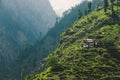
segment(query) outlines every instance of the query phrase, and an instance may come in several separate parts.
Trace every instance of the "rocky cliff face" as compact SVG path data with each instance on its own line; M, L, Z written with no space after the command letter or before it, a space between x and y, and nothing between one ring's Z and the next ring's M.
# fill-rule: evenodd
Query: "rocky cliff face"
M0 64L0 79L3 80L4 80L4 78L8 77L7 72L11 71L12 64L15 60L16 62L17 57L21 51L21 50L30 45L34 44L36 41L37 40L41 38L39 37L42 37L47 33L48 29L54 25L56 17L56 15L51 6L48 0L35 0L37 1L31 0L11 0L0 0ZM3 72L5 73L2 73ZM4 76L5 75L7 76Z

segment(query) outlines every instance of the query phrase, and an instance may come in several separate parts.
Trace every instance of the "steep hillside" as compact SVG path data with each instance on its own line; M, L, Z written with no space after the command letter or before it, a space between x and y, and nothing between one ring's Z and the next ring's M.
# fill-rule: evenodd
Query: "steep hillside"
M60 40L60 34L64 31L69 27L71 27L71 23L72 24L77 20L79 15L78 12L81 8L81 13L82 11L83 15L85 15L84 13L87 8L88 1L86 0L84 1L82 1L84 2L80 4L73 8L72 8L64 13L62 18L57 18L56 22L54 27L50 29L45 37L40 41L39 41L33 46L29 49L26 49L25 52L23 52L23 55L20 55L20 61L19 59L20 67L19 65L14 69L16 69L20 68L25 70L25 74L27 74L31 71L35 70L35 72L39 72L43 70L41 68L39 71L39 66L41 63L43 58L47 56L48 56L49 53L55 49ZM96 8L95 7L96 4L92 4L92 6L95 6L92 9L92 10ZM27 54L28 55L24 55L24 53ZM22 74L22 71L21 72Z
M90 13L89 15L82 17L82 19L78 20L73 24L71 28L70 28L65 32L61 34L60 42L58 46L55 51L52 52L45 60L45 64L40 64L47 67L45 69L42 73L35 74L26 78L26 80L72 80L119 80L120 78L120 35L120 7L115 7L115 14L113 15L111 15L111 10L108 10L106 14L105 12L104 14L103 9L98 9L95 11ZM88 43L86 45L86 40L87 40L93 43L94 44Z
M15 63L18 58L18 56L24 48L28 47L28 46L32 45L39 39L45 35L50 27L53 27L54 24L56 19L56 14L52 8L48 0L35 0L37 1L31 0L27 0L29 1L23 0L0 0L0 80L4 80L5 77L6 79L9 75L8 73L10 72L11 75L12 69L10 68L13 68L13 62L15 66L17 64L19 63ZM43 8L46 7L46 9ZM41 32L41 36L40 34ZM8 80L7 78L6 80Z

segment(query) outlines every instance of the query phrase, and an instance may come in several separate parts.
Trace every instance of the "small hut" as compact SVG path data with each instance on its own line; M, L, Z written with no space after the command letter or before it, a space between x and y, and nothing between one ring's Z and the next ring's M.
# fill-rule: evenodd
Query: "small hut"
M95 45L95 41L92 39L84 39L83 42L82 48L83 46L84 48L86 47L90 48L88 47L94 47Z

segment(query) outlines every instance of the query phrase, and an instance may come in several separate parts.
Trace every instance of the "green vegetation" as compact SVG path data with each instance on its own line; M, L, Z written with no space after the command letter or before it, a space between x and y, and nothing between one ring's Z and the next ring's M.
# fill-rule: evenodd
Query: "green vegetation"
M76 5L76 6L63 13L63 17L61 18L57 18L56 21L55 26L53 28L49 29L49 30L45 37L41 40L36 42L36 44L32 46L29 46L29 48L27 48L21 53L23 54L20 54L17 64L19 65L15 66L14 71L19 70L19 73L22 73L22 69L25 69L26 74L24 75L27 75L34 72L35 73L42 71L45 68L41 69L42 59L46 57L50 53L54 50L56 49L56 47L58 44L60 40L60 34L70 27L71 27L74 22L79 19L84 15L85 15L84 12L88 7L88 1L86 0L84 1L80 4ZM91 4L92 8L91 6L91 11L93 11L96 7L96 0L93 1L94 4ZM97 2L101 3L102 1L100 0Z
M104 0L104 12L106 13L108 8L109 9L110 9L112 13L113 16L114 14L114 8L116 5L118 11L118 7L120 6L120 1L118 0Z
M45 60L45 65L46 67L44 71L35 75L29 76L25 79L28 80L120 80L120 36L119 37L120 33L120 8L119 6L117 11L117 6L114 6L114 16L112 15L112 11L110 10L108 10L107 14L105 14L103 9L94 11L90 13L89 14L89 15L82 17L78 20L65 32L61 34L61 36L59 44L55 51L50 54ZM84 44L83 41L85 39L92 39L98 42L102 42L103 43L101 46L97 47L96 46L89 48L85 48L80 45Z

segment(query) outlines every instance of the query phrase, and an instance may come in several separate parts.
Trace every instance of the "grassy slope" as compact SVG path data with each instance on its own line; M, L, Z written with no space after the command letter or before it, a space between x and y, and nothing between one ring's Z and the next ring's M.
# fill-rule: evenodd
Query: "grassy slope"
M86 16L81 19L76 21L71 28L70 28L65 32L61 35L61 39L59 44L56 50L50 55L46 58L46 67L45 71L39 74L37 74L33 76L28 77L27 80L71 80L115 80L120 80L120 36L120 12L117 13L117 16L114 16L114 18L110 17L110 12L109 10L107 15L104 14L103 10L98 10L100 11L95 11ZM87 38L91 38L97 41L105 42L104 43L104 45L100 47L88 48L83 48L82 49L81 44L83 44L82 40Z

